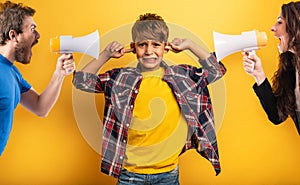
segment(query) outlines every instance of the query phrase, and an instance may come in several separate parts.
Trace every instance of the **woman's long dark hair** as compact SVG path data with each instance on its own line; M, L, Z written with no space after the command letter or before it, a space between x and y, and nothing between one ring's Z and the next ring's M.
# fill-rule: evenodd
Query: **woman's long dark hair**
M288 51L281 53L279 57L280 58L278 70L277 70L272 78L273 85L272 88L277 101L278 114L281 119L285 119L287 115L294 116L294 112L296 108L295 88L296 86L296 69L299 69L297 74L300 78L300 15L300 1L296 2L291 2L287 4L283 4L281 8L281 12L283 17L286 21L286 30L289 38L288 47ZM298 86L300 88L300 81Z

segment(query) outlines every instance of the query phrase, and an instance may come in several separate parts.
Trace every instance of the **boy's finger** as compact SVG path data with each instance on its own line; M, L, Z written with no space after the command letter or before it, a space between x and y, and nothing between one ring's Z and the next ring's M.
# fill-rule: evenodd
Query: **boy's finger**
M134 48L129 48L131 49L126 49L125 48L124 53L129 53L134 51Z

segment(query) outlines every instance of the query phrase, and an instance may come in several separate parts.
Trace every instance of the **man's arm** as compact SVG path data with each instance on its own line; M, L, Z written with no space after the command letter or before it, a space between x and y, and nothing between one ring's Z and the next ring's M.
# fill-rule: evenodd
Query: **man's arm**
M66 76L71 73L75 70L75 64L72 55L70 55L64 54L58 58L56 69L47 87L46 88L40 95L32 88L26 92L21 94L21 98L20 102L22 106L23 106L30 111L37 115L41 117L46 117L56 102L59 96L64 78Z

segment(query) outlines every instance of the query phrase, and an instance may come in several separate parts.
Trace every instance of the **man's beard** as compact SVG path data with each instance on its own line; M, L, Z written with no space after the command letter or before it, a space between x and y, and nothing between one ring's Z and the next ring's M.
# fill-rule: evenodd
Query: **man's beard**
M21 63L24 64L28 64L30 63L30 59L31 58L27 57L26 53L28 49L25 49L27 48L20 46L22 47L17 46L15 50L15 59L16 61Z

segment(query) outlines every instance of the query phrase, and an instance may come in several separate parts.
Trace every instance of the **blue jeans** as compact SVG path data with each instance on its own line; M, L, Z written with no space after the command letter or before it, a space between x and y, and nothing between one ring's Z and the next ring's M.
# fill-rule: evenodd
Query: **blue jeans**
M124 169L122 170L120 175L118 179L117 185L179 185L179 176L178 167L175 168L175 169L169 172L162 173L156 174L139 174L130 172Z

